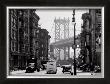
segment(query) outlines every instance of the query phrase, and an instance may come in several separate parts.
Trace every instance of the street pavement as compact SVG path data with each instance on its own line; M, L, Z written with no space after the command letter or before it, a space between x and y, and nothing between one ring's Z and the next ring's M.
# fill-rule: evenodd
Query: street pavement
M34 73L25 73L26 70L19 70L10 72L9 78L102 78L102 77L101 73L93 73L92 76L90 72L83 72L79 70L77 70L77 75L73 75L75 74L71 75L70 72L66 72L64 73L62 72L62 68L61 67L57 67L57 73L55 74L48 74L47 75L46 70L40 70L40 72L35 71Z

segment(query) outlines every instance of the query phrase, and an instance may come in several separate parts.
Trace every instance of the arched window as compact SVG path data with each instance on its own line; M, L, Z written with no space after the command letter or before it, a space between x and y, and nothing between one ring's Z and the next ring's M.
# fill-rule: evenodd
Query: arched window
M39 30L37 30L36 33L39 33Z

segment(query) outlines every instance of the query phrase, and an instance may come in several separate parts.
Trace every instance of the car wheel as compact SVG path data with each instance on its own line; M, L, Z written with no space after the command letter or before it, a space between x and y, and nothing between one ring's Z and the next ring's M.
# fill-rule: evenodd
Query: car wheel
M58 72L53 73L56 74Z
M24 72L27 73L28 73L28 71Z
M49 74L49 72L46 73Z
M71 73L72 76L73 74L73 72L69 72Z
M39 70L41 69L37 69L37 72L41 71Z

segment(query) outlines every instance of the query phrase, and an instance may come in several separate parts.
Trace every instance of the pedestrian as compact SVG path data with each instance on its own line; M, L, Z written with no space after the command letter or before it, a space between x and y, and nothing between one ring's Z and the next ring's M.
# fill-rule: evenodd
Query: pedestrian
M94 66L92 62L90 65L91 75L95 75L93 74L94 72Z

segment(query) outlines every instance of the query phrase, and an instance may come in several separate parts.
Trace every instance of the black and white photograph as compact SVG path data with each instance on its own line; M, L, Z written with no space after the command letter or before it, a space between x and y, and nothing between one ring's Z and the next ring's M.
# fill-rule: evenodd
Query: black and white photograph
M104 7L72 7L57 7L51 6L47 7L43 6L38 7L26 6L7 6L6 9L7 19L6 17L7 25L7 53L6 58L7 70L7 78L104 78Z

